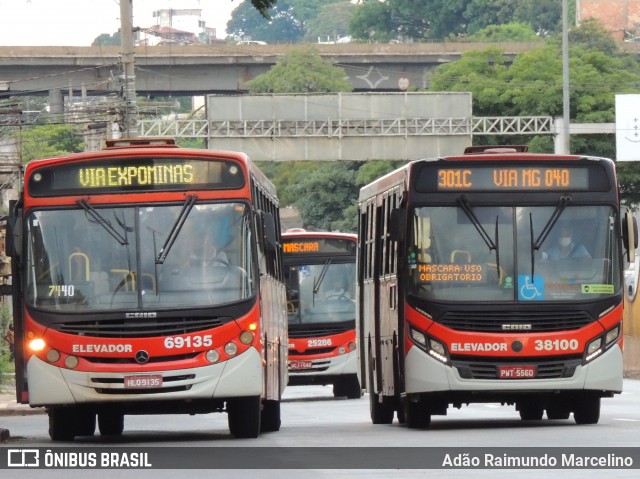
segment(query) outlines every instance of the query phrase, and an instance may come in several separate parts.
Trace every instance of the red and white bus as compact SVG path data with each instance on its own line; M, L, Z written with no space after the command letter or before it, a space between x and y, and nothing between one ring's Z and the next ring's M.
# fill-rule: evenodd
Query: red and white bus
M357 236L353 234L330 232L310 232L300 229L290 229L282 235L284 273L287 289L287 298L289 346L289 385L333 384L334 397L360 398L362 394L357 375L358 369L355 326L356 309L355 294Z
M623 382L622 325L624 252L628 261L632 257L638 233L631 214L621 214L614 162L608 159L581 156L526 153L527 148L470 147L465 155L412 162L362 188L359 195L358 320L362 377L366 378L372 423L391 423L396 410L399 420L411 428L429 427L432 415L446 415L448 407L481 402L495 402L515 406L523 420L541 420L545 412L549 419L568 419L571 413L578 424L598 423L601 399L621 392ZM557 241L571 243L562 256L553 253ZM566 229L573 229L573 240L560 239Z
M96 420L102 435L122 435L126 414L203 413L227 411L230 432L237 437L255 437L262 431L274 431L280 428L280 399L287 382L286 298L281 260L278 200L273 185L243 153L179 148L171 139L110 140L104 150L29 162L25 170L23 191L11 211L7 227L12 264L18 402L48 408L49 434L54 441L95 434Z

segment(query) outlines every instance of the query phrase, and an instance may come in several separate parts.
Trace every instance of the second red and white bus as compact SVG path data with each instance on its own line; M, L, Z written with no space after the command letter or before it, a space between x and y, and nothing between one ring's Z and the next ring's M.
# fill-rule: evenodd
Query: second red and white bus
M284 271L287 288L289 351L289 385L333 384L334 397L361 398L361 389L357 376L357 361L355 327L356 304L355 293L357 236L353 234L332 232L311 232L300 229L292 229L284 233L282 246Z
M358 298L360 311L358 322L363 375L369 393L372 422L391 423L394 413L411 428L428 427L432 415L446 415L447 409L481 401L515 405L522 419L567 419L572 413L577 424L598 423L601 399L621 392L623 383L622 324L624 259L630 260L637 245L636 225L630 214L622 214L613 160L582 156L526 153L526 148L477 148L464 155L412 162L360 189ZM563 254L557 254L554 245L568 243ZM573 239L564 232L573 229Z

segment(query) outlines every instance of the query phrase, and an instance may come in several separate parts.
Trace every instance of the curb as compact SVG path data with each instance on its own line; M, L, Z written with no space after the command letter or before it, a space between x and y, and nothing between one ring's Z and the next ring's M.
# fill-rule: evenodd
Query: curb
M45 408L31 408L30 406L20 405L19 406L4 408L0 408L0 417L13 416L22 416L39 415L46 414Z

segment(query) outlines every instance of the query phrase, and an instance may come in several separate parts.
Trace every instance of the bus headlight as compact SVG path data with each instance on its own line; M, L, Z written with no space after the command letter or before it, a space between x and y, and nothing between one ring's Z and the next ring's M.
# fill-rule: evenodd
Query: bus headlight
M429 338L428 345L429 343L429 349L428 353L433 357L443 363L448 363L448 359L446 349L444 345L435 339Z
M445 364L449 363L449 360L446 346L439 341L428 336L422 332L410 326L410 337L411 339L417 347L424 351L432 357Z
M238 349L237 345L234 342L230 342L225 345L224 349L225 353L229 355L229 356L233 356L237 353Z
M47 360L51 363L53 363L57 362L60 358L60 354L57 350L53 349L52 349L48 351L46 356Z
M614 345L619 338L621 333L621 325L617 323L617 325L600 336L599 336L588 343L585 351L584 362L586 364L603 353L607 349Z
M605 347L607 347L610 345L619 338L620 334L620 325L618 324L617 326L607 332L605 336Z
M602 353L602 337L598 337L590 342L587 346L585 353L585 357L584 361L585 363L589 362Z
M252 343L253 342L254 336L252 332L248 331L243 331L240 335L239 339L242 344L248 345Z
M65 366L70 369L74 369L78 366L79 362L78 358L75 356L67 356L65 359Z
M420 349L426 350L426 346L427 342L424 333L412 328L410 328L410 333L412 341L418 346L422 348Z
M28 345L29 349L34 352L38 352L43 350L44 349L46 345L43 339L39 338L38 338L31 340Z
M206 360L212 364L216 363L219 359L220 356L217 350L210 350L206 352L205 356Z

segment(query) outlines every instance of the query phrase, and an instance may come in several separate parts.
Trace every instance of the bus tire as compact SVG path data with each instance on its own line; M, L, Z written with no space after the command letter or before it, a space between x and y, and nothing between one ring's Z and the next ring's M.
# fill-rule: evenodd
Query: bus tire
M406 426L411 429L424 429L430 426L431 420L431 416L423 401L412 402L408 400L404 404L404 413Z
M393 407L390 406L389 401L383 398L382 402L378 402L378 394L374 392L369 393L370 407L370 412L373 425L374 424L392 424L395 411Z
M358 399L362 397L362 390L356 373L348 376L344 377L345 387L346 391L345 394L348 399Z
M533 402L523 402L518 404L518 409L521 420L541 420L543 416L544 412L544 408L540 404Z
M586 395L575 400L573 413L576 424L597 424L600 416L600 407L601 397L590 395Z
M261 399L258 395L257 397L244 397L231 399L227 401L228 422L230 433L237 438L257 438L260 431L261 405Z
M357 399L363 396L358 379L356 374L343 375L336 379L333 385L333 391L334 397L346 397L348 399Z
M98 413L98 425L101 436L121 436L124 429L124 414L110 411Z
M78 410L74 420L76 429L76 436L92 436L95 434L96 424L96 416L95 412L85 411Z
M75 418L76 412L74 407L55 406L57 407L51 407L47 410L49 422L49 435L52 441L71 441L75 438L77 428L75 422Z
M546 415L549 420L564 420L568 419L571 413L570 407L562 401L558 402L548 406L546 410Z
M281 410L280 401L274 400L264 400L262 403L262 411L260 421L260 432L272 432L279 431L281 424Z

